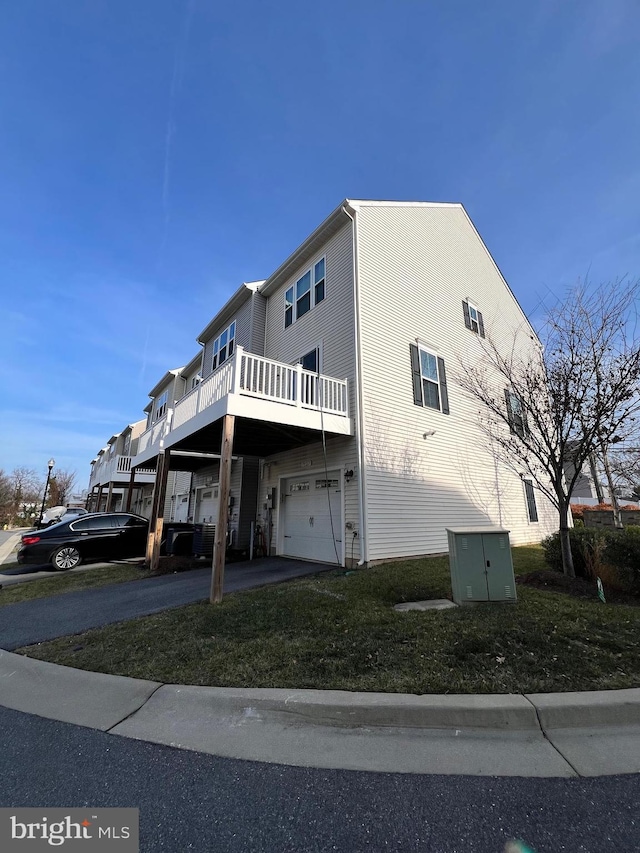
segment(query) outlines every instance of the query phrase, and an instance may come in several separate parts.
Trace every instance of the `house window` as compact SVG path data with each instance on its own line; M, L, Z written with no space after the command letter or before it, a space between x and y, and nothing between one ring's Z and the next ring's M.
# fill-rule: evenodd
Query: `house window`
M157 399L156 397L155 406L154 416L153 418L154 422L160 419L165 416L167 408L168 396L168 391L164 391Z
M295 320L299 319L311 310L310 309L325 299L325 258L321 258L297 280L296 284L285 291L285 315L284 322L285 328L291 325Z
M319 351L317 347L300 358L299 362L305 370L308 370L314 372L319 372Z
M533 483L530 479L524 479L523 481L524 485L528 516L529 522L538 522L538 514Z
M483 338L485 337L485 332L484 328L483 317L481 313L473 303L467 300L462 301L464 320L466 328Z
M235 346L235 336L236 324L235 320L231 325L220 334L215 340L213 346L212 370L214 370L232 356Z
M192 390L198 386L201 380L201 376L197 375L191 378L191 390Z
M521 400L518 395L509 389L505 389L505 396L507 411L507 416L510 429L512 433L517 435L522 439L529 433L526 414Z
M419 406L430 408L449 414L449 405L445 366L444 360L436 355L425 347L412 344L410 347L413 381L414 403Z

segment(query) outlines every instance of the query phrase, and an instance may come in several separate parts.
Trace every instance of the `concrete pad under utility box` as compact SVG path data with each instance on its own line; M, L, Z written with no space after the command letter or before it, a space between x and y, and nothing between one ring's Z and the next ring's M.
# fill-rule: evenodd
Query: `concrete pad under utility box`
M438 599L434 600L429 600L401 603L394 606L394 610L401 612L416 610L421 611L438 611L457 607L458 605L447 599Z
M48 718L106 731L139 709L160 685L156 682L146 681L117 676L88 672L32 659L0 649L0 706Z

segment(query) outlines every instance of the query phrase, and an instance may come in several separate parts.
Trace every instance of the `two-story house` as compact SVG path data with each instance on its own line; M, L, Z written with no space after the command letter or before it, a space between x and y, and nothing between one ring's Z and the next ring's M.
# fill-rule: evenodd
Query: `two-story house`
M523 473L503 464L492 450L479 424L478 404L466 396L456 378L467 364L482 359L483 343L488 336L497 346L511 347L518 329L533 349L538 343L534 332L461 204L347 201L339 205L266 281L243 285L198 336L203 348L201 381L163 412L161 396L155 394L151 410L161 413L140 437L133 468L154 466L161 455L171 470L191 470L196 484L206 475L211 486L219 475L219 457L233 455L236 468L248 466L215 500L219 519L221 500L234 511L239 501L245 515L236 535L245 537L248 519L258 522L265 552L350 565L447 551L446 526L499 524L510 529L513 544L538 541L557 526L554 510Z

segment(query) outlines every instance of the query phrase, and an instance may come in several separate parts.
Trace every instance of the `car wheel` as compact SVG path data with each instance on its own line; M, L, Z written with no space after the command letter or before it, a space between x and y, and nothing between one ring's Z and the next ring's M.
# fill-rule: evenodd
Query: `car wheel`
M72 546L63 546L54 553L51 561L54 568L59 571L72 569L80 565L82 559L78 550Z

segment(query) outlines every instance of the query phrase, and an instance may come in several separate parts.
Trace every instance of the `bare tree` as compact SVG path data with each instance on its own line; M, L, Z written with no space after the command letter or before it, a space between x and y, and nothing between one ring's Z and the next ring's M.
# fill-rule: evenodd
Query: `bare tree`
M594 288L583 282L572 288L548 310L540 327L539 340L532 345L530 327L517 330L506 346L487 337L484 342L484 360L465 365L459 380L469 395L482 404L480 419L497 456L521 475L530 476L558 510L564 574L575 576L569 534L570 494L590 453L605 450L613 442L623 439L632 431L640 406L640 341L636 340L637 302L640 292L640 282L619 281ZM573 474L565 475L564 463L570 454Z
M14 521L24 516L24 506L35 506L42 497L43 484L35 470L22 466L18 466L8 475L10 496L8 508L10 519Z
M59 468L51 478L49 487L48 500L49 506L61 506L66 505L74 486L76 477L76 472L69 471Z

